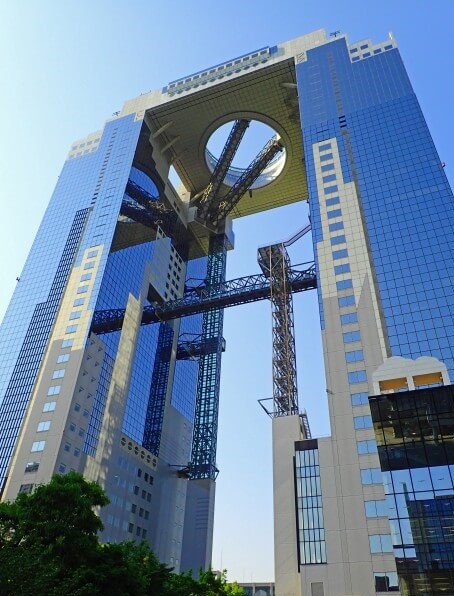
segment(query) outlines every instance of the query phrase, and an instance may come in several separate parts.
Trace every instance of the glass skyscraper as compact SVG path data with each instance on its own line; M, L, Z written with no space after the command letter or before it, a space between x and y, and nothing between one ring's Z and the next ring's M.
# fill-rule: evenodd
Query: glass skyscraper
M215 488L217 413L222 337L222 309L232 297L224 284L226 251L234 246L231 219L302 200L309 200L320 316L332 436L328 438L309 438L298 414L273 417L276 594L323 596L367 595L398 590L396 564L376 440L368 399L369 395L448 384L454 365L451 337L454 331L453 248L447 241L454 223L454 204L451 190L392 36L377 45L368 40L352 44L341 34L328 38L323 29L275 46L268 46L178 80L129 101L102 128L72 146L1 329L0 480L2 498L9 499L60 472L75 469L102 483L112 501L102 514L105 540L147 539L161 559L180 569L210 563ZM277 134L248 170L238 170L229 160L252 119L270 125ZM227 122L235 123L221 156L213 156L206 147L211 135ZM178 172L182 187L175 190L168 179L171 166ZM204 309L192 306L223 294L224 300Z

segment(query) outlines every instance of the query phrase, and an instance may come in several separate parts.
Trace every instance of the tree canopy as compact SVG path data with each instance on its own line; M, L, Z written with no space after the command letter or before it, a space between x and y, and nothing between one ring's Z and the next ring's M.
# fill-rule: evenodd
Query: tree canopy
M236 584L228 584L224 573L218 576L211 571L201 571L198 578L194 579L190 573L174 573L172 568L160 562L145 542L99 543L98 533L102 528L101 520L95 512L95 508L105 506L109 501L101 487L93 482L88 482L78 473L72 472L64 475L55 475L49 484L39 486L30 494L21 493L14 502L0 503L0 596L62 596L92 596L108 594L112 596L242 596L243 590Z

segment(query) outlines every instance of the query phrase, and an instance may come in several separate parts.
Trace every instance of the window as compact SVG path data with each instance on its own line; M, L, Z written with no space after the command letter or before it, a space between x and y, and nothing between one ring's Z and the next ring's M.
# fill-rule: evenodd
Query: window
M69 353L65 353L60 355L57 360L57 363L67 362L69 359L70 355Z
M344 225L342 221L338 222L337 222L330 224L329 225L329 232L332 232L344 229Z
M368 396L367 392L359 392L357 393L353 393L351 394L351 398L352 406L355 406L368 405Z
M332 182L336 180L336 174L328 174L330 175L323 176L323 183L327 183Z
M358 321L357 312L352 312L354 313L349 313L340 315L340 319L341 325L345 325L355 323L359 322Z
M66 470L66 465L62 463L59 466L59 473L64 473Z
M81 318L82 311L75 311L70 314L69 319L72 320Z
M74 405L74 409L77 413L78 412L81 410L81 405L77 403Z
M363 350L353 350L355 351L350 351L345 353L346 361L347 363L354 362L363 361L364 359Z
M345 236L343 235L339 235L341 236L336 236L331 238L330 241L331 245L336 245L341 244L346 242Z
M333 159L333 157L332 153L328 153L320 156L320 161L327 161Z
M366 517L371 518L379 517L383 517L387 516L388 512L388 508L385 500L370 500L365 502L365 509Z
M52 378L54 379L63 378L65 374L65 369L60 369L53 371L53 373Z
M56 406L56 402L54 401L50 402L46 402L43 407L43 412L49 412L54 411Z
M342 250L333 251L332 255L334 260L338 260L339 259L348 257L348 253L347 249L340 249Z
M377 453L377 444L375 440L369 439L371 440L358 441L357 444L357 451L359 455Z
M86 281L91 279L92 275L91 273L85 273L87 274L83 274L80 278L80 281Z
M298 535L300 546L299 550L300 564L313 564L326 563L326 554L325 535L322 506L322 501L319 466L318 448L297 451L295 459L297 486L298 528Z
M83 305L85 301L85 299L83 298L77 298L79 299L75 299L73 305L74 307Z
M49 430L51 422L50 420L46 421L43 421L39 423L37 428L37 432L41 432Z
M61 387L60 385L56 385L58 386L53 386L49 387L47 394L49 396L53 395L57 395L60 393Z
M33 442L31 450L31 452L40 452L44 450L45 445L45 441L35 441L37 442Z
M94 268L95 264L94 260L89 262L86 262L84 265L84 270L86 270Z
M355 430L366 429L372 428L373 427L372 418L370 415L365 415L361 416L358 416L354 417L354 426Z
M356 305L355 304L355 300L354 295L350 295L346 296L340 297L338 299L338 303L339 307L343 307Z
M21 493L31 493L33 489L34 485L35 484L22 484L20 487L18 492Z
M380 468L366 468L361 470L361 481L363 485L378 484L382 484L383 480L382 479L382 473Z
M62 343L62 348L71 347L73 345L74 341L74 339L64 339Z
M339 217L342 215L342 211L339 207L339 209L335 209L327 212L327 216L329 220L330 219L337 217Z
M324 192L325 194L329 194L334 192L338 192L338 187L337 185L333 185L324 188Z
M391 537L389 534L377 534L375 535L370 535L369 537L370 547L371 553L380 553L393 552Z
M69 443L65 443L64 448L64 449L66 452L70 452L71 446L71 444Z
M352 280L353 279L345 279L347 280L343 280L336 282L336 287L338 291L346 289L350 289L353 287Z
M65 333L73 333L77 331L78 325L71 325L67 327L66 328Z
M332 164L326 164L321 166L321 171L324 172L329 171L334 169L334 164L330 163Z
M26 465L25 469L25 473L29 473L36 472L39 468L39 464L40 463L32 461L34 462L28 462Z
M358 331L350 331L352 332L347 332L343 333L343 342L346 343L351 343L356 341L360 341L360 332Z
M98 250L92 250L94 251L90 251L87 255L87 258L93 258L97 256L98 254Z
M360 370L358 371L354 371L348 372L348 382L351 384L355 384L365 382L367 382L367 378L366 371L364 370Z
M77 290L77 294L87 293L89 285L85 285L83 286L79 286L79 288Z
M392 571L388 572L374 572L375 588L376 592L395 592L399 591L397 572Z
M334 269L335 275L337 275L350 272L350 266L347 262L347 264L338 265L334 267ZM331 224L334 225L338 225L336 224Z
M325 203L327 207L332 206L338 204L340 204L340 200L339 197L331 197L326 199Z
M326 143L324 144L319 146L319 152L321 152L326 150L330 150L331 148L331 143Z

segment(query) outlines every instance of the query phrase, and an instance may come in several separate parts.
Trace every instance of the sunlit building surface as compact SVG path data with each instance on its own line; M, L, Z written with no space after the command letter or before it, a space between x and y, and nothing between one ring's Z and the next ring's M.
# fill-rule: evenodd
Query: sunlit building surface
M101 129L73 143L0 331L0 492L6 500L49 480L52 474L76 469L105 487L111 502L102 512L104 540L146 539L161 560L181 570L210 564L217 466L216 448L224 307L271 297L273 313L273 398L271 407L273 446L276 596L367 596L398 591L398 573L403 593L431 594L434 560L447 578L449 500L436 492L453 486L418 491L408 483L401 493L383 481L368 396L403 389L411 393L427 385L448 385L454 368L452 341L454 330L454 246L448 242L454 223L453 196L394 40L350 43L344 34L327 35L321 30L275 46L268 46L185 77L126 102ZM303 200L309 202L315 266L300 270L291 267L284 243L259 249L261 274L230 281L225 279L226 255L234 246L232 219ZM332 436L311 438L307 417L299 412L294 351L292 293L317 287L320 311L305 315L320 318ZM233 159L248 127L258 121L273 128L271 137L248 168L238 169ZM215 132L230 122L230 133L218 156L208 146ZM396 523L404 520L415 544L398 543ZM288 222L292 242L308 231L307 222ZM398 494L405 511L396 515L389 505ZM173 169L181 179L177 189L169 180ZM433 548L434 556L424 556L421 548ZM407 570L419 565L417 580ZM414 366L416 373L408 375L404 366ZM389 381L406 378L406 385Z

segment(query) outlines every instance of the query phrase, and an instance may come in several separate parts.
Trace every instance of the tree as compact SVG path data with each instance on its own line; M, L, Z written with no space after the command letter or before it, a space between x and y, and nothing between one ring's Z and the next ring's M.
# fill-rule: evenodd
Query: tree
M49 484L37 487L32 494L19 494L14 503L0 503L0 596L62 596L101 596L105 594L112 596L240 596L244 592L236 584L231 585L226 582L225 573L218 577L211 571L201 571L197 581L188 573L177 574L169 567L159 561L146 543L124 542L117 544L100 544L97 534L102 527L101 519L95 514L95 508L105 506L109 500L98 484L86 481L79 473L54 476Z

